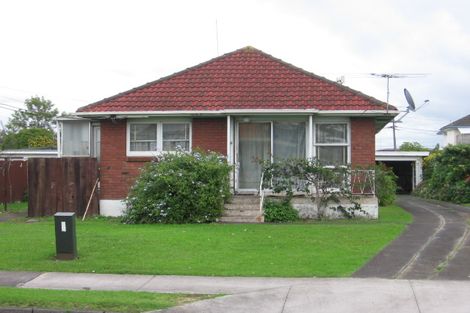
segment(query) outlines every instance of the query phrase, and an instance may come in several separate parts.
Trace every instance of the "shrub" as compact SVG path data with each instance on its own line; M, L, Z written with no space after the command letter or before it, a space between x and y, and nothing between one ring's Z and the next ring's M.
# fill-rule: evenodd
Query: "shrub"
M202 223L215 221L222 214L224 202L230 197L229 184L229 175L231 168L222 156L215 153L192 152L192 153L178 152L164 155L147 164L136 181L125 201L127 208L122 222L129 223Z
M465 144L453 145L447 147L441 152L434 154L425 160L426 167L425 172L425 180L418 188L415 193L420 196L434 199L459 203L465 203L470 202L470 145Z
M396 183L397 177L390 168L386 167L384 164L378 164L375 168L376 195L379 201L379 205L382 206L390 205L394 202L396 195L397 185Z
M294 209L288 200L279 201L271 200L267 200L264 204L264 212L265 222L279 223L295 221L299 219L298 211Z

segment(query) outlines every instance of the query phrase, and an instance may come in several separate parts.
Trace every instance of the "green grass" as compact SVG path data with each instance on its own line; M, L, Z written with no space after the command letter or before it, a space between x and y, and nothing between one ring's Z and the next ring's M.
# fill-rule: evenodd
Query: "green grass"
M225 276L338 277L350 275L376 254L403 231L412 218L409 214L397 206L380 208L380 217L378 221L361 220L290 224L279 225L273 224L215 224L193 225L124 225L115 220L99 218L82 221L77 220L77 236L79 259L72 261L58 261L54 259L55 245L53 219L47 218L35 223L27 223L16 221L0 223L0 270L58 271L73 272L196 275Z
M208 296L202 295L168 294L164 294L145 292L113 291L82 291L60 290L32 289L28 289L9 287L0 287L0 307L29 307L66 310L87 310L121 312L139 312L162 309L190 302L209 298Z
M464 203L463 206L470 207L470 203Z
M25 202L18 202L8 203L7 206L7 212L16 213L26 213L28 209L28 203L27 201ZM0 207L0 211L4 212L3 211L3 204L1 204Z

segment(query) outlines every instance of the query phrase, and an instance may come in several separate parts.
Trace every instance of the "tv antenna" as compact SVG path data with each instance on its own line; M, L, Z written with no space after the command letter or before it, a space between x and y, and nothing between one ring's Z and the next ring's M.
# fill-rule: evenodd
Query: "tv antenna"
M392 122L393 136L394 150L396 150L396 123L401 123L402 119L406 116L411 112L415 112L417 111L426 104L430 101L426 99L417 109L414 102L414 101L409 91L405 88L404 89L404 95L406 100L408 104L406 111L403 111L405 114L401 116L398 120L395 121L395 117Z
M387 114L389 110L390 85L390 79L393 78L413 78L422 77L428 75L427 73L370 73L370 75L375 77L382 78L386 78L387 82L386 107ZM395 131L396 127L395 123L395 118L392 119L393 138L394 150L397 150L396 143ZM412 100L411 96L408 91L406 91L411 100ZM406 97L408 102L408 98L405 92L405 97ZM407 109L408 111L405 115L409 113L409 107Z

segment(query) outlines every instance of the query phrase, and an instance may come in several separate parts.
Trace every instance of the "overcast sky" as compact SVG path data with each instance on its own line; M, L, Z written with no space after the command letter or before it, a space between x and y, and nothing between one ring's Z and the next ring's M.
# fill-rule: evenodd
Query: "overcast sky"
M79 107L184 69L217 56L249 45L306 70L333 80L345 76L345 85L382 100L386 101L386 79L372 77L369 73L425 74L418 77L393 78L390 82L390 103L402 109L406 108L403 87L409 90L418 106L428 99L429 103L417 112L410 114L398 125L397 142L418 141L431 148L442 140L435 134L438 129L448 123L470 113L470 20L467 15L470 10L470 1L314 1L136 1L26 1L0 1L0 103L20 108L27 97L38 95L49 99L62 111L73 112ZM391 129L385 129L377 135L377 148L392 148ZM0 119L5 123L12 112L0 106ZM218 52L216 37L216 19L218 26Z

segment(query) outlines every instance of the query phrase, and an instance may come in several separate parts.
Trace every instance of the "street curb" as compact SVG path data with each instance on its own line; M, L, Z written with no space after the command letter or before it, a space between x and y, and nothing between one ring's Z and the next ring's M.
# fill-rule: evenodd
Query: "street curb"
M71 313L111 313L113 312L99 311L85 311L63 310L47 309L35 308L22 308L6 307L4 308L0 307L0 313L66 313L64 312Z

